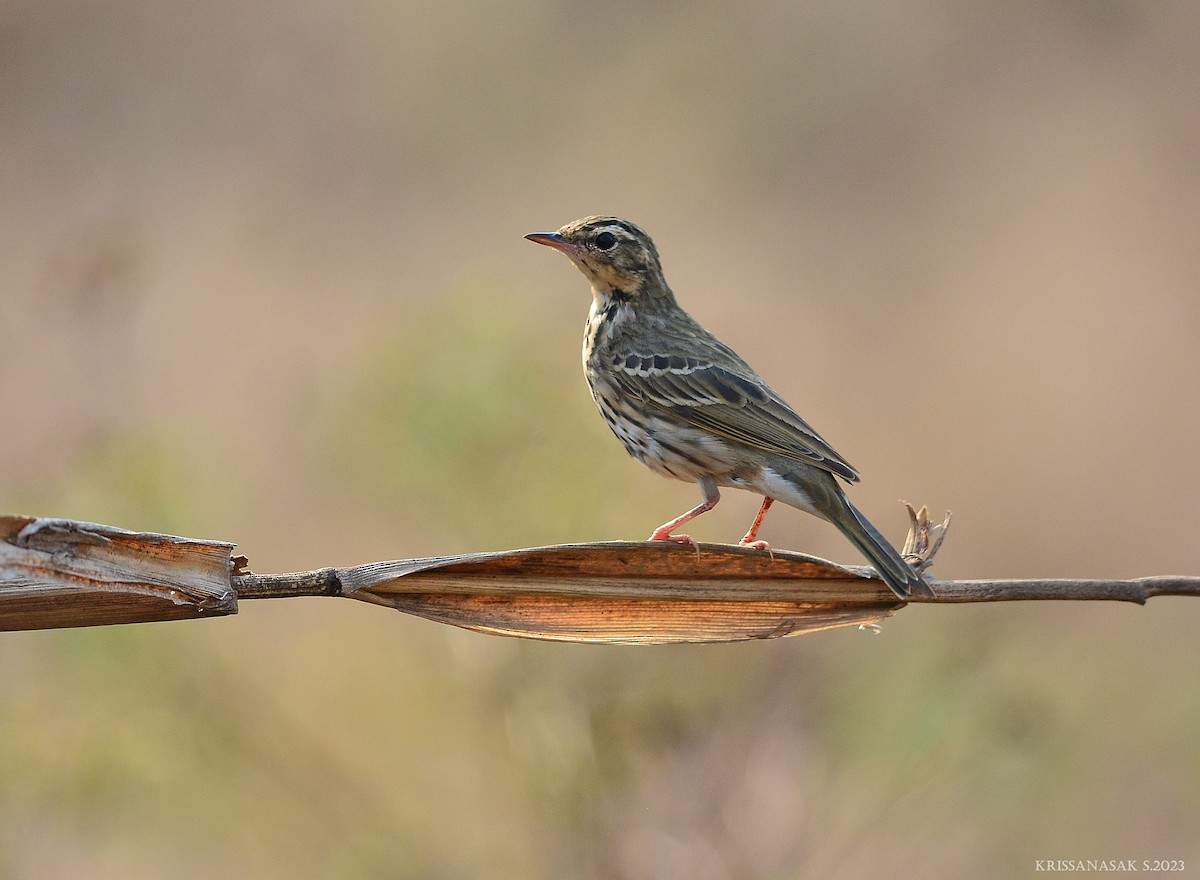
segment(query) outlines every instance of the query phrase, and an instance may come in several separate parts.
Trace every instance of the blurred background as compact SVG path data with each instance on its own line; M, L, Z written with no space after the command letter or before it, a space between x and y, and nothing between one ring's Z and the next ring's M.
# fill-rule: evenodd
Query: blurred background
M1200 5L1183 2L696 2L333 3L326 0L184 3L7 0L0 8L0 508L236 542L259 573L583 540L635 539L697 502L696 488L662 480L628 459L592 409L578 362L588 285L564 258L521 239L593 212L626 215L652 232L681 303L738 350L865 475L852 498L897 542L906 528L900 497L956 516L934 573L944 577L1200 575L1200 246ZM246 602L235 619L0 636L0 877L690 878L1026 877L1039 859L1179 859L1200 868L1200 689L1196 686L1197 602L1164 597L1144 607L1054 603L905 609L876 636L849 630L759 644L639 649L528 643L468 633L349 601ZM859 563L834 529L787 508L772 512L762 535L775 545ZM734 541L757 509L756 497L730 492L692 531L702 541Z

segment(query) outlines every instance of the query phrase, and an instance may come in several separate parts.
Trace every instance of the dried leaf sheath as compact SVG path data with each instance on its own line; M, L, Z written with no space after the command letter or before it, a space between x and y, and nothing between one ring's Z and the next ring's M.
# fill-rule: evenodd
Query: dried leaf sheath
M205 541L152 533L140 533L94 523L0 515L0 631L100 625L220 616L237 613L237 597L230 583L230 554L234 545L218 541Z
M728 641L777 637L879 621L903 605L882 582L862 572L803 555L778 551L773 556L734 546L703 546L698 560L693 549L669 544L616 542L607 544L565 545L506 552L376 564L338 571L345 595L438 621L491 633L576 642L643 644Z

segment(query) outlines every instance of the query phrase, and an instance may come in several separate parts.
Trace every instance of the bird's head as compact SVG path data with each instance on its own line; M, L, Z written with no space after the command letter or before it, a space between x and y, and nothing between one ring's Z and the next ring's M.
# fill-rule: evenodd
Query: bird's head
M565 253L589 280L597 296L621 296L635 298L670 292L664 280L659 256L652 240L646 232L632 222L609 216L590 216L570 223L553 233L532 233L524 237L528 240L555 248Z

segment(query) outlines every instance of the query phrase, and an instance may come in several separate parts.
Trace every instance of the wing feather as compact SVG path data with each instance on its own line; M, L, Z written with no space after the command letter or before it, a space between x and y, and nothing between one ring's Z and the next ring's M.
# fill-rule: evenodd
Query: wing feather
M778 395L748 368L738 371L738 360L730 368L700 359L631 354L620 359L615 365L613 378L622 391L693 426L730 440L770 453L792 458L824 469L851 482L859 480L858 472Z

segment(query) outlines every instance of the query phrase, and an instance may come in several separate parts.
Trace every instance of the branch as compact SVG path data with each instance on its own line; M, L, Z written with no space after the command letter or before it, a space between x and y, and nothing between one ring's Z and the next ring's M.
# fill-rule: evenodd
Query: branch
M1157 596L1200 596L1200 577L1176 576L1158 576L1126 580L1080 579L1019 579L943 581L930 579L937 596L930 598L912 596L913 602L946 604L980 602L1041 600L1105 600L1122 601L1144 604L1149 598Z
M700 552L672 543L624 542L568 545L380 563L286 574L252 574L229 543L133 532L102 525L61 520L0 516L0 631L218 616L237 613L237 600L310 596L348 597L482 632L565 641L631 644L726 641L771 638L845 626L874 624L905 606L868 568L845 566L781 549L768 553L730 545L701 545ZM1124 581L1050 580L930 581L937 595L912 600L923 604L1044 599L1144 601L1156 595L1200 596L1200 577L1158 577ZM949 526L909 507L911 527L903 552L920 571L928 568Z

